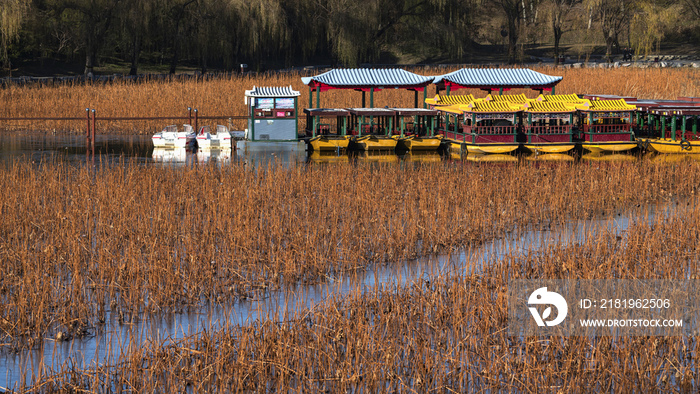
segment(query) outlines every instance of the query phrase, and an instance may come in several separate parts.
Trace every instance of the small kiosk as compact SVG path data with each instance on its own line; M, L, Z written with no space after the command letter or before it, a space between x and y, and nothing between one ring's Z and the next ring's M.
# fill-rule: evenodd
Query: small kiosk
M287 87L255 87L251 90L245 90L245 101L248 111L248 126L247 133L249 141L298 141L298 98L301 92L293 90L291 86Z

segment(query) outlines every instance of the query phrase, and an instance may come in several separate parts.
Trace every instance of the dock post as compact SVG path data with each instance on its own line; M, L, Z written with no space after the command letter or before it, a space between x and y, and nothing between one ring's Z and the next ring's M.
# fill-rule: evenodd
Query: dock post
M199 132L198 127L198 110L196 109L194 109L194 127L195 133L197 133Z
M92 118L91 137L91 149L93 154L94 154L95 148L95 142L96 114L96 110L92 109Z
M192 125L192 108L190 107L187 108L188 112L188 124ZM196 133L196 130L195 131Z
M90 137L90 109L88 108L86 108L86 117L87 121L86 130L86 147L89 147Z

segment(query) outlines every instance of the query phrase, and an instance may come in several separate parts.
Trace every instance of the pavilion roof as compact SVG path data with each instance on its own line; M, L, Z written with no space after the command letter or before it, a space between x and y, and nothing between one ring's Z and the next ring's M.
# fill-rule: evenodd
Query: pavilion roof
M357 69L334 69L313 77L301 77L302 82L312 88L320 87L322 91L332 89L344 89L369 90L371 87L377 90L388 88L421 89L433 82L434 77L430 76L423 76L401 69L381 69L359 68Z
M443 83L450 86L460 88L473 88L486 89L511 88L550 89L562 80L562 77L543 74L529 69L515 68L510 69L492 68L465 68L440 76L435 77L434 84Z

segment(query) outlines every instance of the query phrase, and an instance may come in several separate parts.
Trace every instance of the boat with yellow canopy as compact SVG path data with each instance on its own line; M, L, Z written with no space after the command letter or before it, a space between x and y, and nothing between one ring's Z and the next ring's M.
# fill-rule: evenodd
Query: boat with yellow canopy
M648 114L650 119L649 127L651 127L656 138L652 138L644 141L643 144L652 150L659 153L674 154L696 154L700 153L700 135L698 132L698 124L700 120L700 106L675 106L673 107L661 107L648 110Z
M556 99L550 101L544 100L532 100L524 103L523 121L524 147L532 152L551 153L566 153L575 147L573 126L576 104L563 100Z
M637 108L629 104L623 99L615 100L589 100L587 105L579 107L579 114L581 144L583 148L595 153L602 152L619 152L631 150L637 146L632 128L633 116Z
M518 115L521 110L521 106L507 102L501 102L481 100L477 100L467 104L462 104L440 107L436 107L441 113L440 132L451 146L458 144L463 144L469 153L509 153L519 148L518 135Z

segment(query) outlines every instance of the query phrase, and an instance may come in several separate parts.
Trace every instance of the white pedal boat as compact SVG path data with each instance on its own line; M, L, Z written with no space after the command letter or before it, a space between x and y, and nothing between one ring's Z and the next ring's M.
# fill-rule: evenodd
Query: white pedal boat
M216 134L211 134L209 126L202 126L197 134L196 139L197 145L199 149L208 149L231 148L231 143L232 139L228 126L217 125L216 130Z
M193 144L195 140L195 133L193 127L188 124L184 124L183 131L179 131L176 125L167 126L160 132L153 135L152 139L155 148L184 148Z

